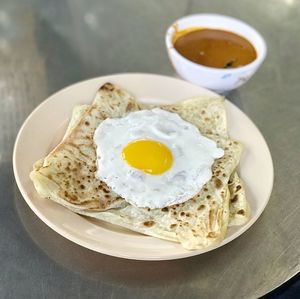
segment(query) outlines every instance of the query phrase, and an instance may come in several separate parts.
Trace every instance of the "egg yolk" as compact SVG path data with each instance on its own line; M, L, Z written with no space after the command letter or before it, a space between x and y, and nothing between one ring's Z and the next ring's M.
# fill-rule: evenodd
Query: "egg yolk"
M171 151L163 144L157 141L143 139L134 141L128 144L123 148L122 155L123 159L132 167L136 168L145 172L149 174L156 175L161 174L168 170L172 165L173 161L173 157Z

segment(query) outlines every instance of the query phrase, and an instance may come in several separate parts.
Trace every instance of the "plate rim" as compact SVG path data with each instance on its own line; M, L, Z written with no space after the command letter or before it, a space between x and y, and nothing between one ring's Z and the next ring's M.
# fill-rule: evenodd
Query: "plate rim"
M138 257L127 254L122 254L115 251L112 253L104 248L100 251L98 247L81 239L81 240L76 236L72 235L58 227L46 217L42 213L34 204L23 185L18 172L17 159L16 155L20 139L24 130L35 113L45 105L57 97L57 95L78 85L84 84L96 80L102 80L107 77L133 76L152 77L159 77L162 79L169 79L186 83L203 90L213 95L219 95L212 91L205 88L175 77L158 74L134 72L127 73L118 73L95 77L76 82L61 89L52 94L35 107L22 124L16 137L13 149L12 161L14 174L17 185L22 196L30 208L38 217L38 218L58 234L74 243L99 253L121 258L136 260L155 261L172 260L190 257L206 253L221 247L239 237L247 231L258 219L264 211L269 201L273 189L274 179L274 166L272 156L268 145L262 133L253 121L238 107L227 99L225 100L227 105L236 110L251 123L258 133L268 154L268 156L271 168L270 167L271 178L266 200L261 207L261 210L238 230L238 235L234 234L223 240L219 244L206 248L203 253L201 249L199 250L188 251L172 255L168 257L144 256Z

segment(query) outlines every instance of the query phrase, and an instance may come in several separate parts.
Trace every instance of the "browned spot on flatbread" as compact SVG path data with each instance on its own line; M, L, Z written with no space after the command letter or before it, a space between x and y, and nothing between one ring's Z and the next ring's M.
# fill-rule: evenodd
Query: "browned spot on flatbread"
M231 203L233 203L237 201L238 199L238 195L236 195L231 199Z
M112 84L108 82L109 83L106 83L100 87L100 90L113 91L114 89L114 85L112 85Z
M207 236L209 238L215 238L217 236L215 232L209 232Z
M168 207L165 207L161 209L161 211L166 212L170 211L169 210Z
M132 110L135 106L132 102L129 102L126 108L126 110L127 112Z
M96 166L93 166L89 169L93 172L96 172L97 169Z
M239 185L237 185L236 188L236 192L240 190L242 187Z
M145 224L143 225L147 227L151 227L156 223L154 221L150 220L151 221L146 221L142 224Z
M203 210L205 207L206 206L202 204L196 209L199 210Z
M73 195L69 194L68 198L70 202L75 204L78 203L78 197L75 195Z
M172 229L176 227L178 225L176 224L171 224L170 227Z
M224 185L223 184L221 180L217 178L215 178L214 181L215 187L219 189L220 188Z
M238 211L237 214L245 216L243 215L245 215L245 211L242 209Z

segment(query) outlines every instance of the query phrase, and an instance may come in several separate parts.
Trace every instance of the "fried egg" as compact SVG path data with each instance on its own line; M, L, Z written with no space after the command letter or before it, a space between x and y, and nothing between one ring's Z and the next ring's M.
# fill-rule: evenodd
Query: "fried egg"
M97 156L97 166L96 177L104 182L129 203L138 207L160 208L184 202L195 196L212 176L211 168L214 160L223 156L224 151L216 146L214 141L201 135L197 127L185 121L176 114L156 108L151 110L143 110L130 113L124 117L104 120L95 131L94 138Z

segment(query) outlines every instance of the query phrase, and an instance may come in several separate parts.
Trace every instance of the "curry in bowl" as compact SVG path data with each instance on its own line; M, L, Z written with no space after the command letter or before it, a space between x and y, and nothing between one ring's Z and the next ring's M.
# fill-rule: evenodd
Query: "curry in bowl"
M173 40L174 48L184 57L193 62L204 66L216 68L237 68L248 64L254 61L257 57L256 51L253 45L245 38L235 33L228 31L216 29L202 28L189 28L184 30L178 31L174 35Z

